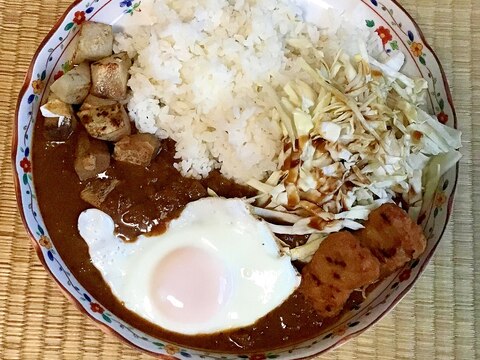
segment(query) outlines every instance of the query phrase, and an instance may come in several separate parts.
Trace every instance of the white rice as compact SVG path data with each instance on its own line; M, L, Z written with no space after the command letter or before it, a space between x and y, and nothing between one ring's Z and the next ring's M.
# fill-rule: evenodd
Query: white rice
M176 157L180 160L177 167L184 176L204 177L213 169L219 169L223 175L243 184L252 178L262 179L277 168L277 158L281 145L282 132L273 103L261 86L267 83L275 89L284 85L291 79L304 77L297 62L297 57L286 43L291 39L304 39L334 56L341 43L344 50L356 45L351 39L360 36L357 30L339 30L339 14L328 14L323 18L331 21L322 27L329 28L328 40L323 39L319 26L305 23L301 7L289 0L239 0L235 1L215 0L180 1L176 0L158 0L143 8L144 20L150 26L131 26L116 36L115 51L127 51L135 59L129 83L133 95L128 105L129 113L140 131L157 134L161 138L171 138L176 141ZM310 57L315 57L315 50L310 49ZM369 32L362 35L365 41Z

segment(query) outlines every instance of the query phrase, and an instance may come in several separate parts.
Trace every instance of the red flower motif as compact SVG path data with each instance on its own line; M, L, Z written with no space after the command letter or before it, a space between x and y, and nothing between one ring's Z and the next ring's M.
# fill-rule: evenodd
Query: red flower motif
M86 20L85 13L84 11L77 11L76 13L75 11L73 22L78 25L80 25Z
M382 26L381 26L376 30L375 31L381 39L384 46L390 41L393 39L392 34L391 36L390 30Z
M31 172L31 162L25 157L20 161L20 165L26 174L27 173Z
M265 360L266 358L265 354L254 354L249 356L249 360Z
M437 115L437 119L438 119L440 123L445 124L447 123L449 118L447 114L446 113L442 111L442 112Z
M410 269L406 269L400 274L399 278L400 282L403 282L409 279L411 274L411 270Z
M103 314L104 310L99 304L92 302L91 301L90 306L92 311L96 313Z
M444 205L447 201L447 195L444 193L446 192L440 192L436 194L435 198L434 203L436 207L440 207Z
M64 72L62 70L58 71L54 76L54 79L55 81L59 79L60 77L64 75Z

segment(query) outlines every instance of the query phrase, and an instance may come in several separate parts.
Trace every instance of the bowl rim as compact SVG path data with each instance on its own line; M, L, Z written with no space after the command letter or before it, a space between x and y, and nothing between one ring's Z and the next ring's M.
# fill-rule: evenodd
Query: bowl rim
M39 55L47 43L53 36L74 7L86 0L74 0L65 10L38 46L29 64L17 99L12 132L11 149L11 157L13 172L13 179L18 211L27 234L39 260L49 276L68 300L87 318L106 334L111 335L133 348L143 353L165 360L178 360L176 356L165 355L150 351L135 344L110 327L93 317L83 306L63 285L47 265L40 246L28 225L22 203L19 176L16 165L16 160L18 152L18 130L20 105L30 85L33 73L33 69ZM297 358L301 360L312 359L342 345L373 327L391 311L408 294L431 261L445 232L453 212L454 202L460 169L459 161L455 167L455 177L449 202L447 208L446 218L438 239L434 244L430 252L426 255L425 260L416 274L409 283L390 303L384 310L366 325L356 331L341 337L332 345L307 357ZM417 22L403 6L396 0L388 0L396 6L410 21L425 46L433 56L441 74L447 100L453 114L453 128L458 129L458 119L450 87L444 68L437 55L429 43ZM364 0L357 0L364 3Z
M111 328L89 314L82 305L63 285L55 276L47 265L40 246L36 240L27 222L22 203L22 195L20 189L19 175L15 164L18 151L18 129L20 104L28 89L32 78L34 66L40 53L59 28L63 22L72 10L74 8L85 0L74 0L65 10L58 20L55 23L38 46L30 62L17 98L12 132L11 153L11 160L13 171L13 175L14 189L16 197L17 206L24 228L40 262L48 275L58 287L60 291L75 307L83 316L91 321L101 330L106 334L118 339L122 342L146 354L151 355L164 360L179 360L175 357L151 352L138 346Z

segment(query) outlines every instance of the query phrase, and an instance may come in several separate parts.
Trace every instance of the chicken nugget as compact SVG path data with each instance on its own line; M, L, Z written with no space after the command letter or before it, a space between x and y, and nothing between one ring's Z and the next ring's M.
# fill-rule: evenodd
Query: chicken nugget
M309 264L303 269L301 291L312 303L319 314L325 317L330 317L339 313L353 290L371 284L378 279L380 271L379 261L372 254L369 249L362 247L359 240L353 235L345 230L328 236L320 245Z
M420 226L413 221L403 209L394 204L385 204L370 213L368 220L364 224L365 228L354 233L359 238L362 245L368 248L380 260L380 277L385 277L391 274L412 259L416 259L424 252L426 245L426 239Z
M334 317L340 313L349 297L352 291L351 290L341 289L330 284L321 283L314 275L309 272L302 273L302 281L299 290L313 306L317 313L323 318Z

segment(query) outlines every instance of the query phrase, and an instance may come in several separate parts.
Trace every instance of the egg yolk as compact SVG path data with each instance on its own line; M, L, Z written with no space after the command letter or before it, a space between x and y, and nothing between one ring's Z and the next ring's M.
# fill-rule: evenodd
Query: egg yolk
M215 254L203 249L194 247L184 247L172 251L157 264L151 284L151 294L153 304L160 313L171 321L186 323L202 323L207 321L219 311L227 301L231 293L231 282L225 264Z

